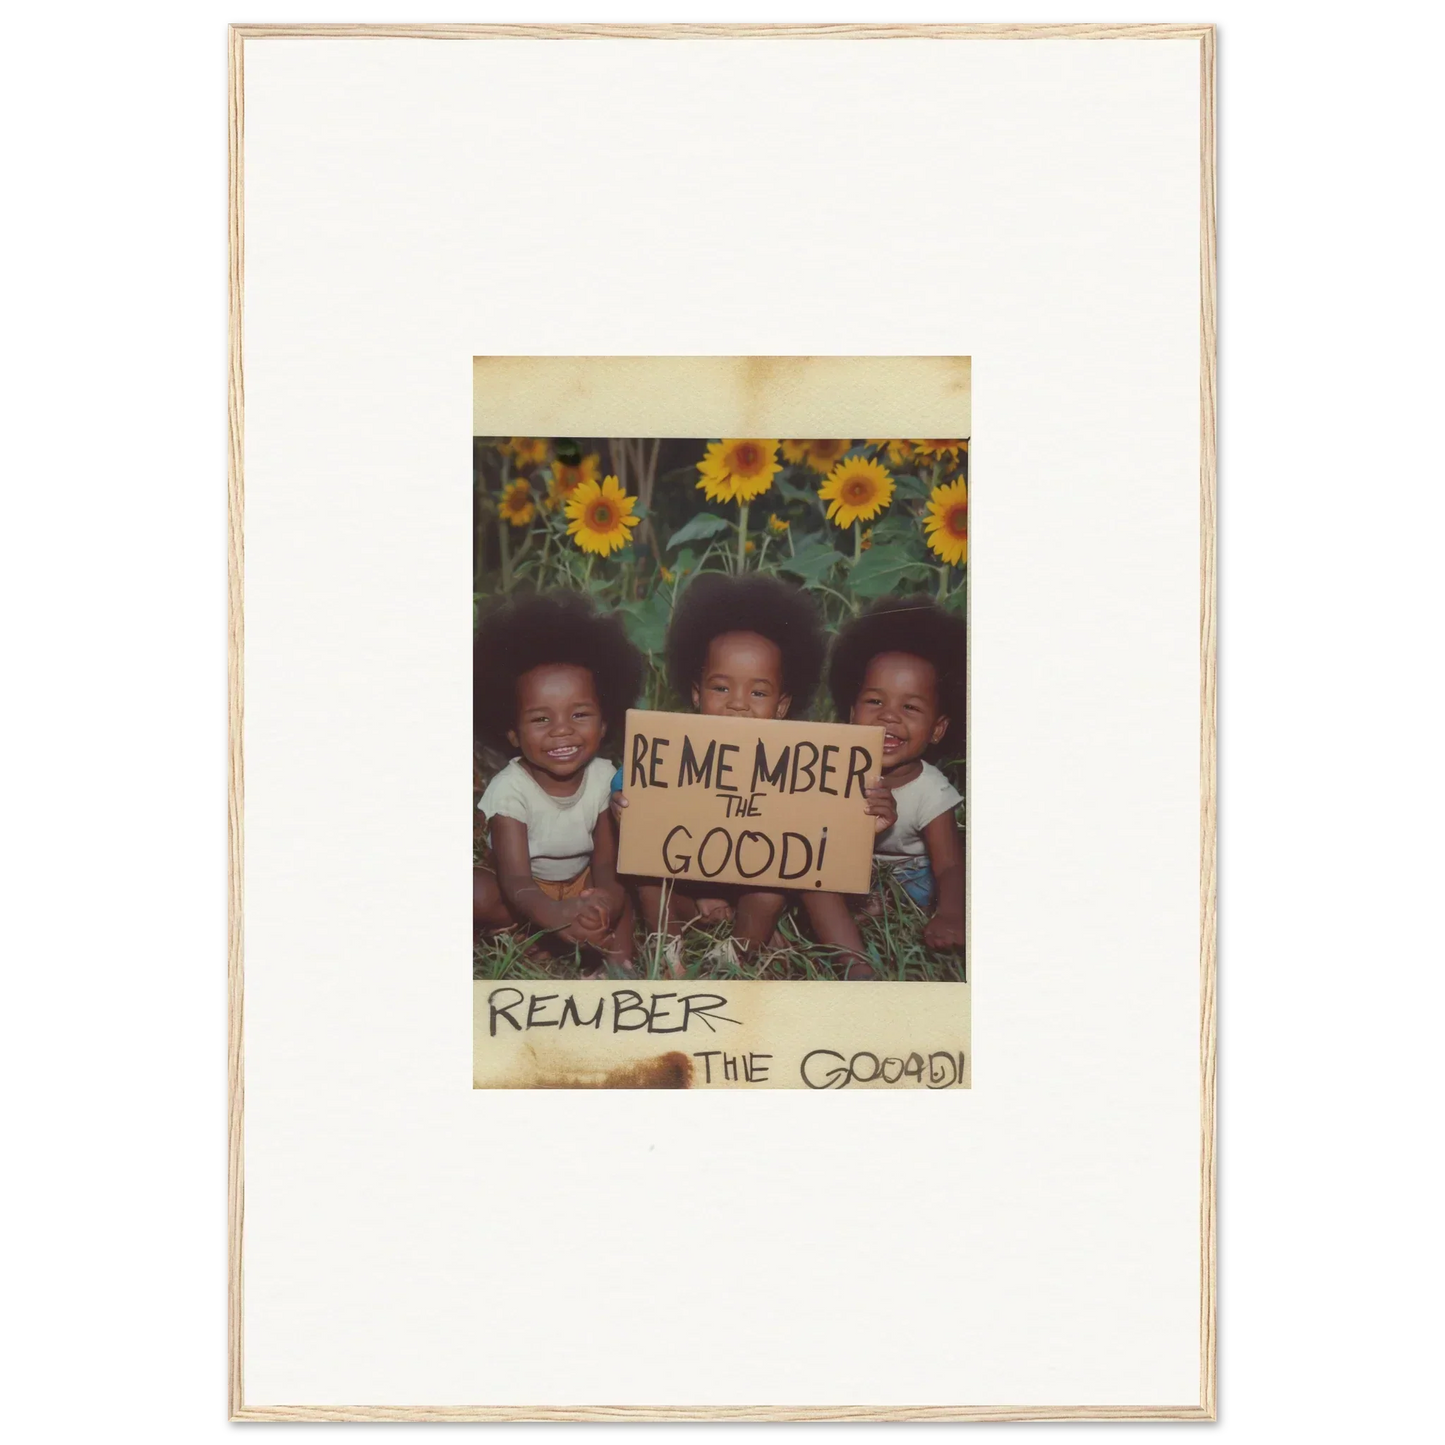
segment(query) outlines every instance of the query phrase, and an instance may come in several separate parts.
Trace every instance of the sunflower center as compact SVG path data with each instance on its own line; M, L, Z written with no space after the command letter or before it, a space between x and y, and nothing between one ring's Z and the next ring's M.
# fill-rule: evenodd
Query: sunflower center
M845 499L850 503L855 504L867 499L871 493L871 487L865 479L856 478L847 482L844 486L843 491Z
M735 455L737 464L741 470L751 469L757 465L759 458L759 449L750 444L746 444L737 448Z
M599 504L594 508L593 515L593 523L599 525L607 525L611 520L611 509L605 504Z
M965 507L960 506L951 509L947 516L947 529L954 536L967 537L967 511Z

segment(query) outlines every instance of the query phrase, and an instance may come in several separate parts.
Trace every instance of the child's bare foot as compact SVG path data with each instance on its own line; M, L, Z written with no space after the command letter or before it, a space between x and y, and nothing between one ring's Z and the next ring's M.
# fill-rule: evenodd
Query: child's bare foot
M871 964L865 960L856 959L847 966L844 975L845 980L867 980L876 979L877 975Z
M881 917L884 912L884 904L881 892L871 891L862 897L862 902L856 911L862 916L873 918Z

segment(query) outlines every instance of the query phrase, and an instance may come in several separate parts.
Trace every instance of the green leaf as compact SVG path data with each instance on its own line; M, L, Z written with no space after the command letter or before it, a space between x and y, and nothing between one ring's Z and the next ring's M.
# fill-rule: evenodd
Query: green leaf
M849 587L856 596L869 599L887 595L899 589L906 583L927 581L933 574L933 569L912 557L904 547L897 545L875 545L864 553L852 566L848 580Z
M905 514L891 514L882 518L873 528L872 540L875 547L896 543L907 546L911 554L922 560L923 530L921 520Z
M706 539L728 529L732 525L727 519L708 512L701 512L672 534L665 550L669 550L683 542Z
M926 500L931 494L931 489L923 478L910 473L893 473L895 485L895 497L900 500Z
M774 485L786 500L812 506L818 503L817 489L802 486L788 479L786 474L781 474L774 479Z
M806 586L812 587L822 582L843 559L842 554L829 544L810 538L807 542L799 546L796 555L778 558L778 567L780 571L800 577Z
M622 603L619 609L623 616L625 630L632 643L645 653L660 653L664 646L670 611L666 595L659 589L643 600Z

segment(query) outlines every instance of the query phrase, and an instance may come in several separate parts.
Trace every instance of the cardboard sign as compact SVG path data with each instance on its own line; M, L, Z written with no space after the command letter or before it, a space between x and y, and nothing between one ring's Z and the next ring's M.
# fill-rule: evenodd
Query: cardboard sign
M623 763L623 791L629 805L622 812L618 872L643 876L788 889L860 893L869 888L875 824L865 810L864 787L881 773L883 730L844 724L743 719L629 709Z

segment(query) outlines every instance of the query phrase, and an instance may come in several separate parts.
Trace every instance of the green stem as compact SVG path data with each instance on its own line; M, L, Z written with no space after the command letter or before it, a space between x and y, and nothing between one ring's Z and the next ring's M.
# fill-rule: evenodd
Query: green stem
M508 531L509 524L501 514L500 502L505 496L510 480L510 455L503 451L501 465L497 521L503 593L510 591L511 583L511 568Z
M534 539L535 531L529 530L526 534L520 547L512 559L512 573L514 580L518 566L530 550Z
M854 526L855 542L854 561L857 562L861 556L862 544L862 537L861 520L855 520Z
M944 564L939 570L940 580L937 596L937 601L941 604L945 601L949 593L950 571L948 564Z
M790 525L786 534L790 550L790 556L796 556L796 549Z
M857 600L846 596L823 584L816 584L817 590L837 599L851 614L856 614L858 610L858 604Z
M476 564L474 576L474 592L479 592L485 571L485 537L490 518L486 510L480 509L478 518L476 540Z
M745 568L747 536L747 526L749 505L747 501L739 501L737 561L737 570L740 574Z

